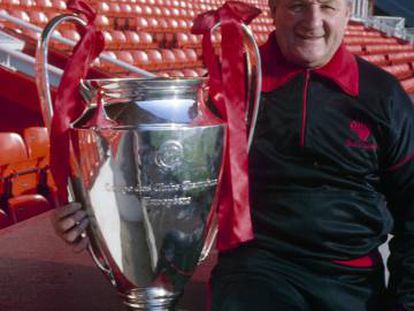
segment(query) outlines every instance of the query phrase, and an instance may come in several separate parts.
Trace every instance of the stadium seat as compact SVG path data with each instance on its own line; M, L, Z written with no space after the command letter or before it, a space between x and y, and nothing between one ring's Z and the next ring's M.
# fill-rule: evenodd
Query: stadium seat
M95 23L98 28L102 30L107 29L110 27L110 22L109 18L105 15L101 15L103 14L96 16L96 20Z
M404 62L409 62L414 61L414 51L407 51L405 52L389 53L388 55L388 59L391 63L392 64L396 64Z
M115 2L109 2L109 13L116 16L120 16L121 14L121 9L119 4Z
M43 10L48 9L53 9L53 4L51 0L36 0L36 2L37 6L43 9Z
M124 49L127 42L126 36L125 35L122 31L118 30L111 30L110 33L112 37L114 49Z
M31 22L32 23L40 27L44 27L48 22L49 20L45 13L44 13L40 11L34 11L29 13L30 18Z
M182 71L184 76L187 77L198 77L198 73L195 70L191 69L183 69L183 71Z
M23 130L23 139L26 145L27 150L29 158L36 158L47 157L49 153L50 143L47 128L43 127L28 127Z
M362 55L361 57L370 62L377 65L378 66L383 66L388 64L388 61L385 54L373 54L369 55Z
M139 36L139 48L142 49L146 49L153 48L155 47L155 43L153 37L150 33L146 32L137 32Z
M402 85L406 92L411 93L413 93L414 91L414 77L413 77L406 79L402 81L401 82Z
M134 64L134 59L132 55L129 51L119 51L115 54L117 54L117 59L118 59L132 65Z
M161 52L163 62L165 66L164 67L170 68L174 68L176 65L176 58L174 53L169 49L162 49Z
M362 55L364 52L363 47L361 45L353 44L351 45L346 45L346 48L352 53L356 55Z
M411 69L409 64L405 63L403 64L399 64L387 66L386 66L382 68L392 74L399 79L404 79L410 77L412 74Z
M15 0L13 1L20 2L20 7L25 7L30 10L33 9L36 4L36 2L32 0L22 0L18 1Z
M52 0L52 4L53 8L57 9L58 10L62 13L67 9L66 2L62 0ZM31 0L27 0L25 1L29 1Z
M160 51L159 51L155 49L152 49L147 51L149 62L149 69L152 70L158 70L162 68L164 64L163 63L162 55L161 55Z
M2 132L0 135L0 144L2 151L0 154L0 165L8 164L11 162L22 161L28 159L27 151L23 139L19 134L15 133L6 132Z
M126 40L125 44L125 48L130 49L134 49L139 48L140 41L140 37L136 31L124 31L124 33Z
M177 67L175 68L183 68L187 66L189 66L188 63L188 59L186 54L183 49L173 49L173 53L174 53L176 59L176 63Z
M25 195L14 197L9 199L8 213L12 219L13 222L16 223L27 219L40 214L47 211L51 209L51 206L46 198L38 194L32 195Z
M134 60L134 65L138 67L143 67L141 68L146 69L148 68L150 64L150 59L149 61L148 55L145 51L141 50L136 50L131 52L132 55Z

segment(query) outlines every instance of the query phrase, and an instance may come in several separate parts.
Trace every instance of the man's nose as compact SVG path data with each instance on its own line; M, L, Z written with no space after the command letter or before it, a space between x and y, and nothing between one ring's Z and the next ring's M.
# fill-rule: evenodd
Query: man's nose
M319 29L323 24L322 13L319 5L309 5L303 17L303 24L306 28L311 30L314 29Z

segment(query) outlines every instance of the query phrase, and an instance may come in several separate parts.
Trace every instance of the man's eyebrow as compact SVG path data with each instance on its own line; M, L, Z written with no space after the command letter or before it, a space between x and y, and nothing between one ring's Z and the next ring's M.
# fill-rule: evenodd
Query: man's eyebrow
M323 4L334 4L338 2L337 0L317 0L318 3Z

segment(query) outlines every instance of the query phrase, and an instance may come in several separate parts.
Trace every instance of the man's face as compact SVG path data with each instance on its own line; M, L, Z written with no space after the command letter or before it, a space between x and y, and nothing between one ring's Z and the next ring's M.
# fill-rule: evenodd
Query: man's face
M313 68L325 65L335 53L343 38L344 33L349 17L351 13L351 9L347 0L276 0L273 8L271 8L275 26L277 40L281 50L286 59L298 65Z

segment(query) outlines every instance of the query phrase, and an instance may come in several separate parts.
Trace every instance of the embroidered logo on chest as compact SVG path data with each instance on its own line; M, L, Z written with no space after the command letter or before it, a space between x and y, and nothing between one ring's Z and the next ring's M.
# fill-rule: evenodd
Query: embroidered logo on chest
M354 120L352 120L349 124L349 128L351 132L352 134L353 132L352 138L351 138L346 141L346 145L349 147L364 148L362 149L376 150L377 148L377 144L369 141L372 134L371 130L368 126L368 125L362 122Z

